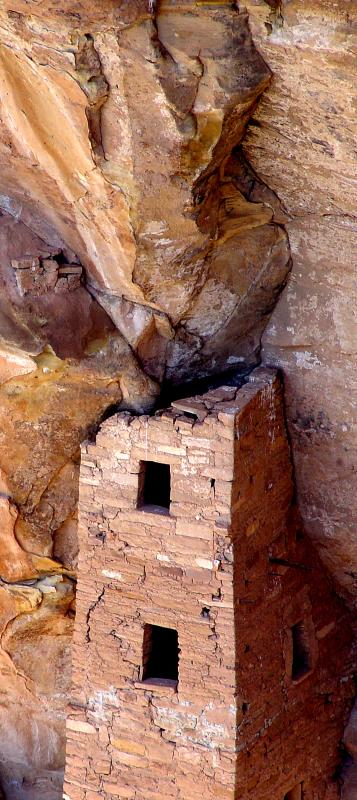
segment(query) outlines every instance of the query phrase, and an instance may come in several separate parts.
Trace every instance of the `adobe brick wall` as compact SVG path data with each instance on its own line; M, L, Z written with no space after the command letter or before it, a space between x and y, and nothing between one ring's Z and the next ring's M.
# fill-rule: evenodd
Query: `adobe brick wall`
M332 778L339 759L339 745L353 690L350 675L350 632L346 611L336 597L314 553L302 535L297 516L292 509L293 483L283 415L281 386L273 371L256 370L242 389L222 388L196 399L181 401L152 417L134 417L124 412L105 421L94 443L83 446L80 493L80 559L73 661L73 688L68 717L67 759L64 797L73 800L164 800L282 800L293 787L303 782L303 800L332 800L338 797L338 783ZM142 681L143 641L145 623L178 630L180 653L178 686ZM136 508L145 460L171 464L170 515ZM292 626L303 619L308 642L310 671L299 681L292 681Z

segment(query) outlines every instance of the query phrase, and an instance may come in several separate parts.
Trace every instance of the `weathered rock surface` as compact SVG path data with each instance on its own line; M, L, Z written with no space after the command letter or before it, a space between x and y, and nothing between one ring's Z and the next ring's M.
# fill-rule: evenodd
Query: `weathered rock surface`
M290 268L288 243L274 197L252 177L241 186L241 153L231 151L240 144L247 121L272 75L252 42L247 17L228 3L181 6L178 2L105 4L105 11L93 11L91 2L80 3L75 13L70 3L62 3L60 16L52 3L28 3L20 1L7 3L0 19L2 72L0 78L6 98L2 119L0 205L53 246L70 247L86 270L87 284L152 377L176 381L211 372L242 363L255 363L259 353L261 331Z
M251 0L247 3L254 40L275 76L253 117L243 148L258 174L277 192L288 217L286 225L292 253L293 271L264 336L264 361L281 367L284 372L288 413L301 510L310 533L315 539L325 562L347 594L356 596L357 554L356 524L357 512L356 490L357 428L356 404L357 324L356 312L357 288L355 277L357 250L357 193L355 180L357 119L356 66L357 37L356 3L343 0L338 2L294 0L277 4Z
M0 458L4 487L0 489L0 610L5 620L1 639L0 770L7 799L54 800L60 793L74 570L77 556L76 525L78 447L110 408L150 409L160 387L234 368L245 371L260 360L262 334L283 289L264 339L264 361L280 365L285 373L289 418L302 511L325 559L345 591L352 592L357 563L353 524L356 509L353 484L356 449L353 401L356 328L352 256L355 228L352 127L356 118L352 54L353 0L268 0L245 0L249 15L229 2L93 0L2 0L0 12Z
M1 779L5 798L43 797L49 800L61 795L62 769L64 754L63 730L65 709L63 701L68 685L70 661L71 619L68 615L73 599L73 583L69 580L59 576L36 581L30 586L2 586L0 590L1 598L1 641L0 660L2 680L2 693L7 691L2 703L0 722L1 756Z

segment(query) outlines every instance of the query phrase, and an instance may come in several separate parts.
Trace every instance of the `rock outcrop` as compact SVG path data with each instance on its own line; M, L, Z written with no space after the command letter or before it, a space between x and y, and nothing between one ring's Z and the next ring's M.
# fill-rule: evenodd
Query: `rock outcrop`
M2 171L0 205L49 243L71 248L85 269L87 287L106 311L139 360L146 373L159 380L180 381L222 369L256 363L260 347L260 335L290 268L290 252L277 198L250 171L239 148L248 121L272 74L252 42L247 16L227 3L184 6L178 2L105 4L95 11L91 2L82 2L74 14L71 3L62 3L60 16L52 3L28 3L21 1L6 3L2 18L2 82L6 100L3 117Z
M356 4L348 1L296 0L278 3L251 0L247 3L254 40L273 72L274 78L251 122L244 144L244 151L258 173L278 195L289 219L286 223L294 266L289 284L284 291L264 336L264 361L281 367L285 377L287 405L300 505L310 535L314 536L324 560L347 596L356 597L357 554L355 524L357 513L355 479L357 450L356 381L357 338L355 265L356 261L357 197L354 175L356 159Z

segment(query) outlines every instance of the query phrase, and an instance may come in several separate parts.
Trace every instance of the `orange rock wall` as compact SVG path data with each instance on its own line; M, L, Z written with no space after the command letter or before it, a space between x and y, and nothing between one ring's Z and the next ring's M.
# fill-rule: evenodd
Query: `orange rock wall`
M272 372L256 371L243 389L222 388L194 400L181 401L152 417L121 413L104 422L95 442L82 447L80 502L81 519L78 603L73 654L73 687L67 725L67 759L64 797L70 800L99 800L106 798L194 800L207 799L282 800L293 787L303 783L305 800L337 799L338 783L332 778L339 761L339 743L352 690L349 658L350 636L346 611L333 594L321 566L305 542L291 509L292 489L291 468L282 409L281 386ZM144 624L177 628L180 651L178 685L142 680ZM169 464L171 473L170 514L137 507L144 461ZM292 681L292 626L303 619L309 641L309 668L301 680Z

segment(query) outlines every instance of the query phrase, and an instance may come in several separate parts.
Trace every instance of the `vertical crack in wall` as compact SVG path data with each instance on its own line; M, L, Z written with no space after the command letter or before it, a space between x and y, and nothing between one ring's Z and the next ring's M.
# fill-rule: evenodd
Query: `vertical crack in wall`
M91 618L94 611L97 607L102 601L104 597L105 593L105 586L99 594L97 598L90 606L87 613L86 618L86 642L91 642L91 637L90 633L91 629Z
M76 74L81 87L85 93L88 99L88 105L86 109L90 141L94 159L96 162L105 157L102 136L102 128L101 123L102 109L108 98L110 89L109 84L103 72L100 59L94 43L94 38L92 34L88 33L80 37L78 43L78 49L75 55L75 60Z

